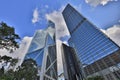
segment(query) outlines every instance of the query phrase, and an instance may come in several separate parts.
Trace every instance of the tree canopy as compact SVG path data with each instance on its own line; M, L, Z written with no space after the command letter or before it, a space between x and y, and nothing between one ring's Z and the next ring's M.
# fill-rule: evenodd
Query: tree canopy
M21 39L20 38L19 35L15 33L15 29L12 27L7 25L6 23L2 22L0 24L0 49L5 49L10 51L11 52L17 48L19 48L19 46L17 40Z
M86 79L88 80L103 80L105 79L101 76L93 76L95 77L90 77Z
M7 71L5 71L4 66L0 69L0 80L37 80L38 76L38 70L37 66L36 61L35 61L32 59L26 59L28 60L24 60L21 66L20 66L14 71L12 68ZM17 61L18 60L16 60L12 58L12 59L8 57L7 58L6 60L6 57L7 56L5 56L1 57L1 60L4 60L6 61L7 60L8 62L8 58L10 62L11 61L10 67L11 66L15 66ZM4 57L4 59L3 58Z
M38 70L37 66L36 61L35 61L32 59L26 59L28 60L24 60L24 61L21 66L20 66L16 72L16 76L15 74L17 80L23 80L21 79L28 80L36 80L37 78Z

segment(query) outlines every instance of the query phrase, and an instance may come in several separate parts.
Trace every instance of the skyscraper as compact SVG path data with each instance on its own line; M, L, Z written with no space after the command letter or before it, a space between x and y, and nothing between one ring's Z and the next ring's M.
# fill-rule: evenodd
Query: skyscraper
M79 63L78 65L79 61L76 57L76 53L74 49L75 48L70 47L63 43L59 40L57 40L56 45L57 49L56 47L57 53L57 61L58 75L58 79L56 80L83 80L83 74L82 76L80 66Z
M55 26L53 22L49 21L49 23L47 29L43 30L37 30L32 40L26 56L25 59L30 59L30 58L34 59L37 63L39 70L39 72L40 80L57 80L57 64L56 55L56 51L55 38L54 40L55 36L55 28L54 28Z
M76 57L76 53L74 49L74 48L68 46L64 44L62 44L62 49L61 47L62 53L62 57L63 65L64 73L63 73L65 77L65 80L83 80L84 78L81 72L80 66L79 63L78 65L79 61Z
M83 73L85 73L85 77L97 76L98 75L102 76L107 80L117 80L117 78L120 78L119 67L120 69L120 47L117 45L109 38L104 34L94 25L90 22L84 17L76 10L69 4L68 4L62 13L67 26L71 35L71 38L69 40L69 45L75 48L77 53L77 55L80 61L84 71Z

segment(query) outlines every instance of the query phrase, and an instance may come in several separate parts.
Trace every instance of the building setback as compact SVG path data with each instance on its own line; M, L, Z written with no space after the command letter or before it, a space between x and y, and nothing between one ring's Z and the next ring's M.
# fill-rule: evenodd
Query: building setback
M94 25L90 22L84 17L74 8L69 4L68 4L62 13L67 26L71 35L71 38L69 40L69 45L75 48L77 53L77 55L81 63L83 69L83 73L85 77L85 78L95 76L102 76L106 79L104 80L116 80L120 78L120 47L114 43L111 39L104 34Z

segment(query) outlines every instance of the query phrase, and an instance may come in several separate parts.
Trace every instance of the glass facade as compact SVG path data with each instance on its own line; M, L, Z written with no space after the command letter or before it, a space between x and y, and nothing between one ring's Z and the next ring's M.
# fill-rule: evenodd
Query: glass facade
M74 42L74 44L79 54L78 55L80 58L82 63L85 64L90 64L98 60L99 59L100 59L118 50L119 48L119 47L115 45L117 44L115 44L105 35L99 30L96 28L86 20L87 21L85 21L70 35L75 38L72 38L68 41L70 42Z
M43 57L44 49L39 49L41 50L38 50L28 54L27 55L25 59L27 59L31 58L36 61L37 64L40 68L42 65L42 63L43 59L42 61Z
M45 41L47 34L47 32L43 30L37 30L34 35L29 48L28 53L27 51L28 54L35 51L40 49L44 47L45 45Z
M74 30L75 28L76 30L76 26L77 27L79 23L83 22L85 19L85 18L80 15L76 10L69 5L66 7L68 8L65 8L64 12L63 10L63 16L67 26L68 26L69 31L71 34Z
M64 10L62 14L63 14L64 19L69 30L71 35L71 38L69 40L69 45L75 48L77 52L78 57L81 62L83 66L84 67L85 67L96 62L105 57L119 50L120 48L111 40L104 34L94 25L91 23L85 18L77 11L70 5L68 4ZM94 69L96 69L98 68L95 68L95 64L94 67ZM95 71L91 68L90 70L91 70ZM89 67L90 69L90 66Z
M62 56L63 66L64 72L65 80L84 80L83 77L83 75L82 75L79 63L79 61L76 57L76 53L74 49L74 48L68 46L64 44L62 44Z
M39 71L38 71L40 76L40 80L57 80L57 64L56 55L56 51L55 38L54 40L55 36L55 30L54 25L55 27L54 22L53 24L50 20L47 28L48 29L42 30L37 30L32 40L27 53L25 57L25 59L27 59L31 58L37 62L38 67Z
M38 66L41 67L42 66L43 56L44 52L44 48L46 43L45 41L47 36L47 32L42 30L38 30L38 32L37 30L32 40L30 45L26 56L25 59L31 58L35 60L36 61Z
M57 80L57 65L56 52L56 45L51 45L53 46L49 46L48 49L48 53L46 63L46 72L44 73L48 76L44 76L44 80Z

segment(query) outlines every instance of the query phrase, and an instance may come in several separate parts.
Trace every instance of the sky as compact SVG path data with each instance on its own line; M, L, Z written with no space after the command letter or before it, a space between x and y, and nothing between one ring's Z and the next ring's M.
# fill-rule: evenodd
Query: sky
M2 21L7 23L9 25L13 26L16 30L16 31L20 36L22 38L26 36L33 36L34 32L38 29L45 29L43 28L47 27L47 23L46 14L49 14L54 12L55 11L59 11L61 8L67 6L65 5L69 3L73 6L83 15L87 18L98 27L101 28L105 29L112 26L112 25L116 24L120 24L119 22L120 18L120 9L119 11L120 5L120 0L111 1L107 0L55 0L53 3L53 0L19 0L10 0L12 1L6 0L0 0L0 22Z
M2 22L2 21L15 28L17 35L18 33L21 38L21 42L20 47L17 51L14 52L18 54L14 57L20 57L20 59L23 59L28 48L33 35L34 35L35 31L39 29L45 29L47 26L47 22L48 20L52 20L55 23L57 32L57 38L63 41L64 43L67 39L68 40L69 33L61 13L62 11L68 3L72 5L75 8L85 17L91 22L99 28L114 41L119 45L120 45L120 0L0 0L0 22ZM4 50L0 50L0 53L6 53L6 51ZM22 53L24 54L21 54Z

